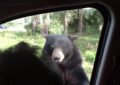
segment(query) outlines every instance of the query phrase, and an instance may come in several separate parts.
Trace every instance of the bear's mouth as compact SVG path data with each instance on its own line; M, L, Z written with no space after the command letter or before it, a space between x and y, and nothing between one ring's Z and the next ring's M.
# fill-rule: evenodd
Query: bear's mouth
M60 58L55 58L52 60L58 63L60 63Z
M53 50L52 57L53 61L59 63L63 61L64 59L64 54L61 48L54 48Z

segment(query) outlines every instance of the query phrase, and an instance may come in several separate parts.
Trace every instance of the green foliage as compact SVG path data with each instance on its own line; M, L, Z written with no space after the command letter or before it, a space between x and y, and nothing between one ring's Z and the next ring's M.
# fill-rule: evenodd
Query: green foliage
M83 32L89 31L87 30L90 28L92 28L94 30L99 31L99 26L103 24L103 18L99 11L95 9L91 8L87 9L85 8L83 9L82 9L84 14L83 17L83 23L82 21L83 25ZM67 12L72 14L72 17L71 15L70 19L68 26L69 30L70 29L69 33L74 33L78 31L77 28L78 30L78 23L79 19L77 11L78 9L70 11Z
M27 31L27 34L30 35L32 34L32 29L31 31L32 27L32 23L31 22L27 24L26 23L25 27Z
M95 34L90 33L92 34L88 34L80 35L80 36L75 42L78 47L79 47L81 51L83 56L84 56L85 61L90 62L88 63L93 63L94 61L97 49L97 47L99 39L100 34L95 33L97 34L93 33Z
M99 26L103 24L103 18L101 14L98 10L92 8L88 10L86 10L84 11L85 15L84 15L85 29L86 29L90 27L94 29L95 30L99 31L97 30L99 30ZM88 26L89 26L89 27L88 27Z
M91 62L89 63L93 63L95 59L96 52L94 51L87 50L85 53L86 61Z
M85 29L84 33L87 34L100 35L101 32L97 29L96 28L96 27L88 25L85 27Z
M30 35L29 37L26 33L20 32L21 33L17 32L1 32L0 35L0 49L3 50L7 48L16 44L17 43L21 42L22 41L27 42L34 46L38 46L40 49L43 48L45 41L45 40L41 35L37 34L34 36Z
M69 30L68 31L71 35L71 33L75 33L79 30L77 30L78 26L78 18L74 18L70 21L72 22L69 22L68 27Z
M50 30L50 34L62 34L64 29L63 30L63 26L57 21L55 19L52 23L51 21Z

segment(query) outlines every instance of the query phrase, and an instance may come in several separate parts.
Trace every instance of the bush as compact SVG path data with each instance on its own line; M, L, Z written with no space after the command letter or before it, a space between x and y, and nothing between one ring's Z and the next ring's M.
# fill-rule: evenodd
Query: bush
M97 53L95 51L91 51L87 50L85 53L85 60L88 62L93 63L95 59L95 55Z

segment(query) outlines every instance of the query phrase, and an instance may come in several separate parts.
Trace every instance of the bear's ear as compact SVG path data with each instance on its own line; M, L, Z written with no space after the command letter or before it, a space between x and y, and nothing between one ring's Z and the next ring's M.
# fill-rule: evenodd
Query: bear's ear
M78 37L77 35L68 35L68 38L72 41L76 40Z

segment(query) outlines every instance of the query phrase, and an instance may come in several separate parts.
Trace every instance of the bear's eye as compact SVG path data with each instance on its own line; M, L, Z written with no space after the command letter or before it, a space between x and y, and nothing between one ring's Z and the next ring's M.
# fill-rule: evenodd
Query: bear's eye
M53 47L51 47L51 44L47 44L45 48L47 54L51 55L53 51Z
M51 48L54 48L56 46L52 45L51 44Z

